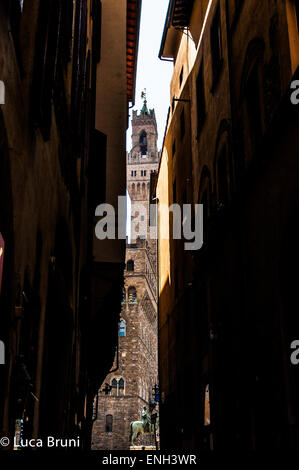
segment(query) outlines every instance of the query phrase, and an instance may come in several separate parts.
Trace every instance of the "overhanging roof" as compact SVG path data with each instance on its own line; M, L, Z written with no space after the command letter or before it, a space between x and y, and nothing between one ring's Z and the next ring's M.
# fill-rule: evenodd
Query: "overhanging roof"
M141 6L142 0L127 0L127 35L126 62L127 84L127 94L128 102L134 103L135 98L136 76L137 60L138 48L139 36L140 22Z
M174 44L176 41L178 36L178 32L184 28L189 26L190 19L193 7L194 0L170 0L169 4L165 23L163 33L161 45L159 53L159 58L174 58Z

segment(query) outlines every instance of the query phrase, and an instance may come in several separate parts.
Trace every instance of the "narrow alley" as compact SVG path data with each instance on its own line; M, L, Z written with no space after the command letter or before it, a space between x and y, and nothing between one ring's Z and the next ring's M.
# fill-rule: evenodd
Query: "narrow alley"
M36 0L0 0L0 463L3 451L21 454L39 447L112 452L106 463L129 463L112 461L117 450L133 458L137 450L159 455L169 449L187 456L193 465L197 455L220 452L289 451L299 450L299 324L297 295L299 254L297 239L299 202L299 0Z

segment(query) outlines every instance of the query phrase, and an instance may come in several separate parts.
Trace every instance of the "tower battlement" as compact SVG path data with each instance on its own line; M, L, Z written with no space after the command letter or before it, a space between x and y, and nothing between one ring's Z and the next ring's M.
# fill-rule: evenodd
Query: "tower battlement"
M147 110L147 107L146 110L142 111L142 109L139 114L137 110L133 110L132 124L134 125L138 125L147 124L151 121L152 121L155 127L156 128L157 128L156 121L155 110L153 109Z
M127 187L132 201L136 200L145 204L148 211L149 199L150 179L153 171L157 171L161 155L157 148L158 135L156 118L154 109L148 110L146 98L141 111L133 111L132 122L132 149L127 155Z

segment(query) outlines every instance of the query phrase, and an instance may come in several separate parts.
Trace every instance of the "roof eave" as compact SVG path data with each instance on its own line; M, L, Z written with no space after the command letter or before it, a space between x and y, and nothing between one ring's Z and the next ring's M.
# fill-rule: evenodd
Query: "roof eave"
M159 57L161 59L165 57L164 54L164 50L167 36L169 28L171 25L173 13L173 9L175 4L175 0L170 0L168 8L165 22L163 32L161 44L160 46Z
M133 106L135 102L136 83L137 67L137 61L139 41L140 21L142 0L128 0L127 7L127 75L127 94L128 102L131 102ZM132 34L133 36L133 48L132 45ZM132 27L132 22L134 23Z
M170 0L166 17L162 38L159 54L159 57L161 60L166 59L175 59L175 46L177 39L177 35L180 34L183 28L189 26L190 18L194 2L193 0Z

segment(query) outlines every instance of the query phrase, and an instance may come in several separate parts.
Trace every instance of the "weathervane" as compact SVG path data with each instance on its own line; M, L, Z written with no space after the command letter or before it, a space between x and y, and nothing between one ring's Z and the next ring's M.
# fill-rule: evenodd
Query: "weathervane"
M145 90L141 92L141 98L145 100L146 102L146 88L143 89Z
M141 97L144 101L143 107L141 111L141 114L146 115L150 115L150 114L147 107L146 90L146 88L143 89L145 90L141 92Z

